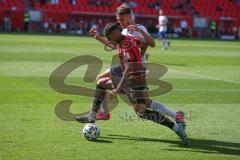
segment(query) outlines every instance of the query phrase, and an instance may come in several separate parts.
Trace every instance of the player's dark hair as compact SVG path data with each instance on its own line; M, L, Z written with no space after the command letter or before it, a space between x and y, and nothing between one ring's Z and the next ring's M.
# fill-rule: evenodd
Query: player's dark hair
M126 4L124 4L120 6L116 9L116 14L121 16L122 15L126 15L131 14L131 8Z
M104 32L103 30L104 36L108 38L109 34L113 32L115 30L119 30L119 24L117 23L108 23L104 28Z

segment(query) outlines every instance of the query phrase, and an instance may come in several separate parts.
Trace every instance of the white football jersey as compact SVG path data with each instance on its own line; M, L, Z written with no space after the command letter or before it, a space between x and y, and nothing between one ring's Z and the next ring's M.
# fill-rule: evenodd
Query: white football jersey
M167 32L167 26L168 20L166 16L159 16L159 32Z
M146 40L142 34L136 31L128 31L128 29L126 28L122 30L122 34L125 35L133 36L134 37L142 41L146 42ZM150 35L147 30L143 25L137 24L137 27L141 29L146 33L149 35Z

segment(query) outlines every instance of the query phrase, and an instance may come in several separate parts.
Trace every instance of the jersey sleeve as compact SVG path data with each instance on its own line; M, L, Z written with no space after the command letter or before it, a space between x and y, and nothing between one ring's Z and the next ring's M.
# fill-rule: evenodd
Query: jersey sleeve
M146 26L141 25L137 25L139 28L143 30L146 34L150 35L146 28L144 27Z

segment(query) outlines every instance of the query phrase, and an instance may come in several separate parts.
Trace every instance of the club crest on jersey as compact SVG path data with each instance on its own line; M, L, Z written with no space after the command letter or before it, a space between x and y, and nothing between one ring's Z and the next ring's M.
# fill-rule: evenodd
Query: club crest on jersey
M129 52L124 52L124 54L123 54L126 60L127 58L129 61L130 57Z
M132 44L133 45L131 40L124 40L124 41L120 43L120 48L124 48L124 49L128 50L132 48Z

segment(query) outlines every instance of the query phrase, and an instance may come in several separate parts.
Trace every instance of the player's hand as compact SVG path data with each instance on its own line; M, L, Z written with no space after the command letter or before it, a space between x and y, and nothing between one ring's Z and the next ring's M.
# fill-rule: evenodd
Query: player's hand
M114 98L116 98L117 94L117 91L115 89L110 91L109 90L108 97L110 100Z
M129 25L127 28L128 30L132 32L135 31L140 32L142 30L140 28L135 25Z
M92 28L89 32L90 35L96 38L98 36L98 32L97 32L96 28Z

